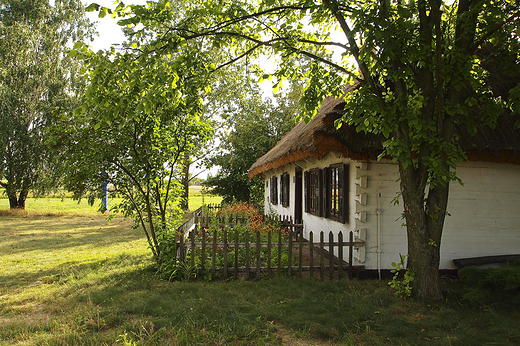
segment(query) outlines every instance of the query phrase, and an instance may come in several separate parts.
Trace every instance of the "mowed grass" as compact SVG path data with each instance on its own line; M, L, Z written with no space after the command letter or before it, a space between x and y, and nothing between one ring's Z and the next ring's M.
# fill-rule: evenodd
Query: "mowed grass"
M70 193L66 193L64 198L54 195L55 196L37 198L29 197L26 201L26 210L34 213L43 214L49 213L54 214L63 213L79 215L92 214L96 214L100 206L100 201L96 201L93 206L89 206L85 199L78 201L73 199ZM220 204L223 197L212 195L200 186L190 186L189 206L190 210L195 210L205 204ZM9 209L9 202L3 190L4 189L0 189L0 211ZM119 198L113 198L109 195L109 207L122 200Z
M394 296L385 281L327 281L279 278L257 281L203 282L168 282L157 277L151 267L151 257L141 229L131 229L132 221L117 217L108 223L106 218L83 204L76 204L76 210L36 212L12 214L5 212L0 215L0 345L397 345L520 345L520 312L501 306L470 306L459 299L457 283L445 282L446 301L433 303L404 301Z

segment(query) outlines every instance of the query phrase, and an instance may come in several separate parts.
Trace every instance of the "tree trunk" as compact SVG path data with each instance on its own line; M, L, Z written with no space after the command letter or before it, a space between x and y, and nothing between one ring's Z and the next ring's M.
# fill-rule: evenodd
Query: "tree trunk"
M404 205L407 231L408 247L408 269L416 275L412 284L412 297L422 300L437 300L442 298L439 279L440 246L448 199L449 183L443 185L439 184L430 188L426 200L425 195L426 187L424 183L428 173L424 171L425 176L419 177L419 172L410 166L405 168L400 165L401 189Z
M28 191L21 191L18 197L18 208L21 209L25 210L26 200L26 199L28 195Z
M16 193L12 194L11 192L8 196L10 207L11 211L13 209L18 209L18 199Z
M18 195L16 191L8 191L12 189L6 188L7 192L9 201L10 208L11 210L16 209L20 209L25 210L25 204L28 193L28 191L21 191Z

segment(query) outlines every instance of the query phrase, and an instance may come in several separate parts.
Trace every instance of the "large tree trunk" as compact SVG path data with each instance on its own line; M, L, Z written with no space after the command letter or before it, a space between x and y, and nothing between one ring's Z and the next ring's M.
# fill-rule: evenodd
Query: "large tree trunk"
M21 192L17 197L17 193L12 193L8 194L9 203L10 205L10 209L20 209L25 210L25 206L26 200L28 194L26 193Z
M425 196L427 176L428 172L424 172L419 176L419 172L410 166L405 168L400 164L401 189L404 205L408 244L408 269L416 275L412 285L412 297L422 300L429 299L437 300L442 298L439 279L440 249L442 234L447 207L449 184L439 184L429 189L428 196Z

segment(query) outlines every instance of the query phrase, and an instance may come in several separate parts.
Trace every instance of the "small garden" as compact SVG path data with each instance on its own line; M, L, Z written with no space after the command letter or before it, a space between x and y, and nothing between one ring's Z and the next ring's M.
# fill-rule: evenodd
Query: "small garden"
M176 259L170 263L163 266L162 271L168 279L181 279L188 280L202 277L207 280L222 278L227 279L227 268L235 268L233 276L238 279L238 272L245 273L246 278L259 277L260 268L265 268L263 272L271 274L274 269L280 274L286 272L289 265L293 266L297 264L289 249L292 244L292 230L284 225L275 215L264 216L263 209L244 202L238 202L220 207L203 206L196 228L187 235L177 233L176 239L169 239L170 244L167 248L177 254ZM251 267L256 269L251 274Z

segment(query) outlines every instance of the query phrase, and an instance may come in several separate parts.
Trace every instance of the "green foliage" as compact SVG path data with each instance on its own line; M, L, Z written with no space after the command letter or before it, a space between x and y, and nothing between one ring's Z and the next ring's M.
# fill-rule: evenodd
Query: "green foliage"
M506 267L493 269L480 269L476 267L469 266L460 270L460 276L464 288L463 299L475 304L486 304L501 303L513 308L518 308L520 305L520 262L516 262Z
M86 196L91 204L103 195L102 184L108 183L116 194L122 197L121 203L112 207L112 211L120 211L134 219L136 224L142 227L158 264L162 263L161 251L170 231L178 227L182 214L180 208L181 186L177 179L181 173L185 154L192 152L196 145L205 145L212 133L210 123L201 117L201 96L206 85L205 65L193 58L193 47L173 56L156 55L147 36L128 33L130 41L126 44L133 48L120 52L111 51L94 53L81 44L76 45L75 56L85 60L90 84L84 96L82 105L71 115L64 116L53 130L53 142L55 150L60 153L64 163L64 185L79 198Z
M206 244L211 244L214 240L218 243L223 243L226 231L228 244L227 267L234 267L235 255L238 255L239 266L246 266L255 267L257 263L257 250L255 244L259 234L261 243L267 243L269 232L271 236L271 241L273 245L271 252L271 265L274 269L279 266L288 267L288 248L283 248L280 255L281 263L278 262L278 250L276 246L279 235L284 243L288 241L288 237L283 229L280 235L278 231L282 229L278 220L273 216L265 218L258 209L247 203L233 203L217 211L209 210L204 206L204 215L210 217L209 228L200 228L195 237L195 243L201 243L204 236ZM213 261L212 249L206 248L203 259L202 248L197 248L193 251L188 251L186 260L178 260L174 234L172 231L166 240L160 242L163 247L161 253L162 258L161 265L156 269L161 276L169 280L190 280L201 276L207 281L215 279L209 270ZM218 245L215 252L215 268L224 268L224 248ZM260 248L260 266L267 266L268 254L267 248ZM235 238L243 245L247 240L250 244L248 262L245 247L234 248ZM297 264L294 259L293 265ZM194 265L191 265L193 259Z
M211 164L221 167L216 175L208 178L204 185L213 188L214 192L223 197L223 203L231 203L235 201L245 202L250 201L255 204L263 204L264 194L264 181L260 178L250 179L247 175L249 169L254 162L272 148L281 137L292 127L299 108L298 101L302 90L296 86L289 94L278 97L276 107L269 99L263 99L260 90L248 77L244 84L245 88L241 92L235 93L230 97L226 96L226 101L222 108L223 128L219 135L220 144L218 149L210 159ZM225 82L233 85L227 84L216 91L218 95L222 95L222 88L229 92L235 87L234 80Z
M415 273L408 269L405 269L406 265L405 262L408 256L409 255L400 255L400 263L392 262L392 267L394 268L390 272L394 274L393 278L388 284L395 290L394 294L397 296L400 296L404 298L409 298L412 293L412 283L415 278Z
M352 0L290 1L262 0L258 2L246 1L194 0L182 11L168 10L166 1L144 7L131 7L120 22L124 26L157 21L165 24L154 38L154 46L166 54L184 49L186 45L198 43L219 50L225 49L228 63L208 65L214 71L247 57L257 58L261 52L279 63L274 72L264 72L260 66L255 71L256 75L271 79L275 90L283 80L305 80L301 119L310 120L326 95L341 97L344 84L356 82L356 90L344 96L346 104L344 117L336 125L345 123L359 130L379 135L384 143L382 157L390 157L399 167L408 236L415 237L409 244L417 244L408 250L410 266L427 266L415 271L420 275L436 276L438 263L427 259L439 257L440 246L427 248L429 239L440 245L447 205L449 182L457 181L456 164L466 157L460 142L460 130L474 135L478 129L495 126L498 116L511 111L518 112L518 86L520 79L520 66L517 60L518 46L518 0L487 0L479 2L461 0L456 2L415 0L409 1L356 1ZM417 288L414 292L429 292L430 298L441 298L439 285L435 282L433 290ZM345 36L332 39L331 30L338 27ZM334 59L330 51L334 47L340 51L341 59ZM430 280L416 280L413 285L420 285ZM427 223L428 217L436 221ZM311 68L303 68L310 62Z
M85 15L81 1L77 0L68 1L56 0L50 4L48 0L23 1L19 0L5 0L0 3L0 122L2 126L0 133L0 185L5 188L10 201L11 208L25 208L25 200L29 192L42 193L56 186L56 181L59 175L59 162L46 145L48 137L46 131L54 124L61 113L70 113L77 105L85 86L85 81L78 74L82 64L69 56L67 52L71 47L69 42L85 40L91 36L91 27Z

